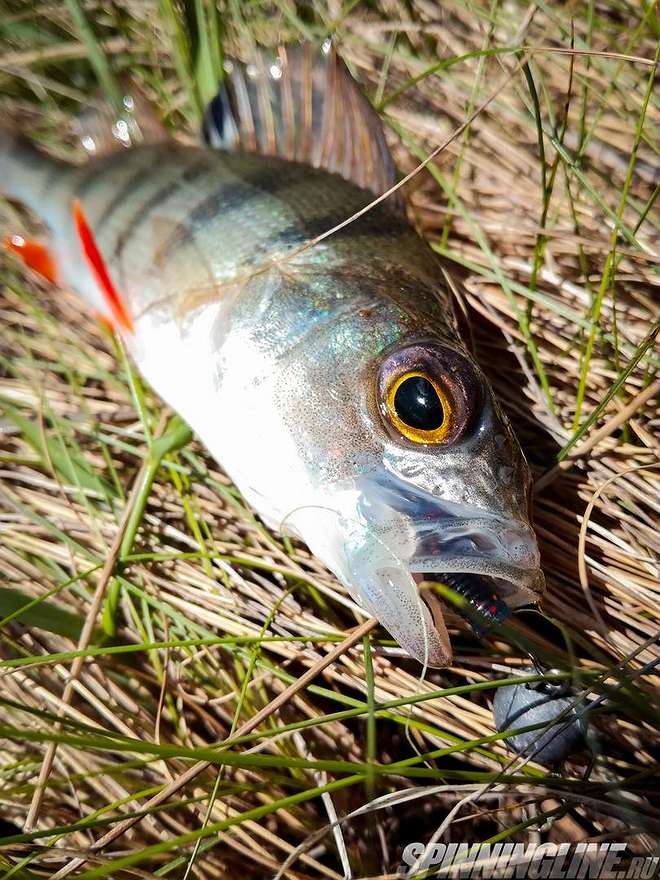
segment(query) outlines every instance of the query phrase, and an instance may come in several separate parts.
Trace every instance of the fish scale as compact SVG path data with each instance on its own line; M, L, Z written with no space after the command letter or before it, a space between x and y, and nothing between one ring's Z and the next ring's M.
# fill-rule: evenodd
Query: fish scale
M172 306L190 290L212 286L214 281L230 279L235 272L298 246L364 206L370 196L349 183L331 175L274 159L265 161L261 157L224 155L209 150L160 145L136 148L119 163L113 158L100 160L95 176L87 169L75 171L61 198L65 204L77 196L85 207L111 274L116 274L129 308L136 314L159 298L168 298ZM411 260L410 244L418 244L415 235L399 218L379 209L362 218L325 248L337 264L347 260L354 266L364 259L365 249L373 249L379 260ZM119 201L117 194L156 162L159 166L158 177L144 178ZM420 252L424 259L417 272L430 262L425 251ZM170 290L167 277L175 277L176 290ZM90 190L89 183L95 179L103 181ZM150 284L155 263L159 273ZM75 236L70 226L64 230L69 237Z
M279 52L275 61L263 53L255 65L235 63L205 119L204 132L213 146L187 146L163 138L72 166L49 158L15 134L0 130L0 176L9 195L31 207L50 227L49 253L32 246L33 266L57 267L57 282L75 289L90 308L113 323L145 378L169 405L180 412L267 525L300 538L337 576L363 610L376 616L410 654L425 663L444 665L451 661L451 648L439 601L415 583L426 574L459 578L467 595L485 581L507 609L535 601L544 586L528 509L530 474L511 429L484 377L458 335L448 287L438 258L408 223L397 199L382 202L310 247L310 241L359 212L396 179L379 119L333 51L314 55L305 47ZM411 379L407 394L393 393Z

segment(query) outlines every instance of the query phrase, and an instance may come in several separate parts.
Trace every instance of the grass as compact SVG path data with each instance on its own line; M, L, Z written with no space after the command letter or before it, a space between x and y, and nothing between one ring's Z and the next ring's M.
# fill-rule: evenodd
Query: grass
M428 840L447 821L451 841L625 840L636 854L651 854L660 828L658 768L652 753L658 727L657 394L658 107L653 87L658 36L652 3L563 4L457 0L441 4L238 2L122 0L111 5L8 1L0 21L0 109L58 156L77 155L68 121L99 87L114 104L129 70L154 100L171 131L193 135L226 55L260 43L332 35L385 118L399 167L408 173L492 95L494 99L407 188L415 221L461 285L468 337L517 431L537 479L535 516L548 586L540 611L523 613L483 642L449 611L455 663L424 678L380 628L365 635L294 693L301 675L315 668L362 618L346 594L305 548L265 530L214 462L137 376L119 346L63 291L55 291L2 256L0 286L0 818L2 877L218 877L357 878L393 876L406 843ZM529 665L528 650L556 670L528 677L570 682L579 706L593 705L588 746L554 773L538 764L514 759L491 717L493 691ZM6 203L0 205L2 232L32 231L33 220ZM134 825L97 853L88 847L132 816ZM165 799L157 797L201 761L199 775Z

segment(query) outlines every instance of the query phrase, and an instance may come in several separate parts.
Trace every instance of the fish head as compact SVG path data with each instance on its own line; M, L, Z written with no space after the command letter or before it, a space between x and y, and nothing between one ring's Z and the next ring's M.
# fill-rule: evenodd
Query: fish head
M430 590L419 591L419 581L459 577L463 587L477 595L486 588L510 609L536 601L544 586L536 538L530 522L530 473L521 448L484 375L468 353L459 345L432 338L408 338L395 343L363 363L356 416L369 438L369 452L358 459L353 476L331 489L331 517L306 540L327 562L361 604L383 624L409 654L428 665L443 666L451 661L451 649L439 602Z

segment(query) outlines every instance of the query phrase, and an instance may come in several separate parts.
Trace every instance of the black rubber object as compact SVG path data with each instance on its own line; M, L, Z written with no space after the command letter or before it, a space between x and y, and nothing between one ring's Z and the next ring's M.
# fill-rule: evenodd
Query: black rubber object
M564 685L552 682L540 682L514 684L498 688L494 694L493 715L498 731L511 730L535 724L553 725L546 729L542 727L509 737L505 741L509 748L521 755L533 755L533 760L547 766L555 766L583 746L588 724L586 718L579 715L582 705L569 709L576 699L567 693ZM529 669L524 672L533 675L535 670Z

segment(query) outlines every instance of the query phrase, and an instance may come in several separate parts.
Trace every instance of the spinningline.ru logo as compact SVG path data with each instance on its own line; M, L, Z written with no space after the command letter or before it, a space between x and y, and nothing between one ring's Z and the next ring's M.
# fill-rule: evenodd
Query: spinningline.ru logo
M571 843L516 844L512 843L478 844L410 843L405 847L398 873L403 878L464 878L490 880L509 878L524 878L528 880L652 880L660 875L660 856L637 856L627 853L627 843Z

